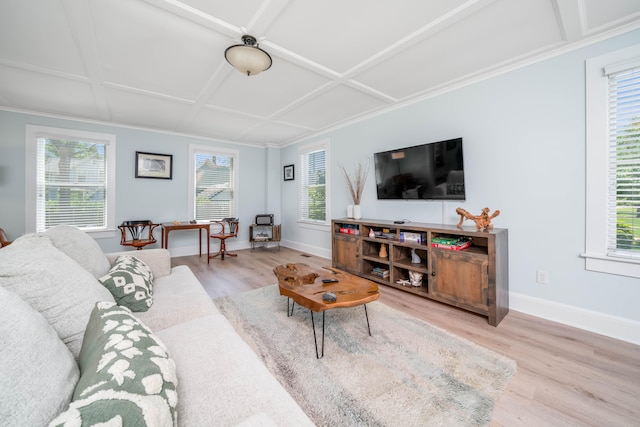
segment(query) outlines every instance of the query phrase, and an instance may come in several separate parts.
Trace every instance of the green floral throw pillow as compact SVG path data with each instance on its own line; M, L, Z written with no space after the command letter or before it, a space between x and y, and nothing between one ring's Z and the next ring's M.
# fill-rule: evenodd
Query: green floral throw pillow
M134 256L123 255L118 257L108 274L98 279L111 293L118 304L127 307L135 312L147 311L153 302L152 288L153 284L153 275L149 267L142 261Z
M126 308L110 302L99 302L93 310L85 334L79 361L81 375L68 409L51 422L50 426L113 425L150 426L177 426L177 380L175 364L158 338Z

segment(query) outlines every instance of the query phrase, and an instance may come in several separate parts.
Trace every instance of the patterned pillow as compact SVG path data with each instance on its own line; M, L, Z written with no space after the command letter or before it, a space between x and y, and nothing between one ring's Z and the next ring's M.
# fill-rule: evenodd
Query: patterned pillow
M147 311L153 302L153 294L152 290L153 282L153 275L149 267L143 261L133 256L123 255L118 257L108 274L98 279L111 293L118 304L126 307L135 312Z
M177 426L177 380L175 364L158 338L126 308L110 302L99 302L93 310L85 335L79 361L81 375L68 409L51 422L50 426L68 426L91 425L102 423L106 425Z

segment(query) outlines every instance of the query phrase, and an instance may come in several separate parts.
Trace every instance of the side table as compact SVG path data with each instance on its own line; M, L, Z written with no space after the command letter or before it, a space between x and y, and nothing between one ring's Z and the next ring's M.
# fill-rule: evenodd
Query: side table
M280 249L281 231L281 224L269 225L263 225L251 224L250 229L249 235L251 246L252 252L257 243L261 243L267 246L269 242L274 242L277 244L278 250Z

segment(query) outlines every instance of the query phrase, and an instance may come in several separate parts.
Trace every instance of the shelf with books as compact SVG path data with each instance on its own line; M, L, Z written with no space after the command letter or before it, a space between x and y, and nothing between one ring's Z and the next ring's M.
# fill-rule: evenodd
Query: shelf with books
M390 279L390 272L388 264L384 264L371 260L363 259L363 272L364 276L372 280L378 281L389 285Z
M487 255L487 246L488 242L486 237L481 237L458 234L450 234L433 233L431 237L431 247L436 249L458 251L462 251Z
M359 227L355 224L337 223L335 224L334 225L334 233L344 234L351 235L359 235L360 231Z

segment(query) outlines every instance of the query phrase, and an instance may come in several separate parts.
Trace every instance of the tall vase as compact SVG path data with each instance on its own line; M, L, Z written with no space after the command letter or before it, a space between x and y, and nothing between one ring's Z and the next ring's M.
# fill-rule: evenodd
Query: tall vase
M354 216L354 206L352 205L347 205L347 217L349 218L353 218Z
M361 206L359 205L354 205L353 208L353 218L356 219L361 219L362 217Z

